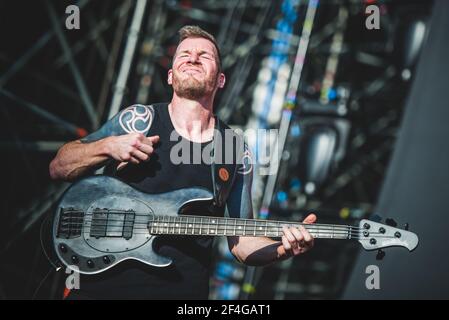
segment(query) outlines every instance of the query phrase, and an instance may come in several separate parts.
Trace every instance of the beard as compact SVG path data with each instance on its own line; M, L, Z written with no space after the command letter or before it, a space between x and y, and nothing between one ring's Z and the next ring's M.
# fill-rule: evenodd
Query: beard
M175 70L173 73L173 89L179 97L186 98L191 100L195 100L212 94L215 88L218 76L210 79L200 80L189 74L181 75Z

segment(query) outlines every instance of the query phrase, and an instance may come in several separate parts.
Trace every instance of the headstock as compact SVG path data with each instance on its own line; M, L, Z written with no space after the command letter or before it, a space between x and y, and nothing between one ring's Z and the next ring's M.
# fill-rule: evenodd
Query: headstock
M366 250L375 250L393 246L404 247L411 251L413 251L417 246L419 241L416 234L406 230L401 229L388 225L364 219L360 221L359 228L359 241Z

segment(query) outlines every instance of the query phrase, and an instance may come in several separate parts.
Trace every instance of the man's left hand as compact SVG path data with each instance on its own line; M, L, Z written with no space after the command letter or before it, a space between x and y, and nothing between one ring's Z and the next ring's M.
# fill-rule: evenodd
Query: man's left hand
M283 229L282 244L285 254L281 254L281 256L288 257L295 256L304 253L312 248L314 243L314 239L310 233L302 225L298 228L292 227L285 227L284 225ZM317 219L314 214L310 214L304 219L303 224L313 224Z

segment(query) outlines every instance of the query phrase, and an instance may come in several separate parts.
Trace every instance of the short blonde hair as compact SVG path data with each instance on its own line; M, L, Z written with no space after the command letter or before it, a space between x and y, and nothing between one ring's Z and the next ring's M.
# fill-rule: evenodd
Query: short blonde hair
M188 38L203 38L208 40L213 43L216 50L217 56L217 60L216 60L220 71L221 69L221 54L216 40L214 36L209 33L198 26L188 25L183 27L178 31L179 37L178 46L184 40Z

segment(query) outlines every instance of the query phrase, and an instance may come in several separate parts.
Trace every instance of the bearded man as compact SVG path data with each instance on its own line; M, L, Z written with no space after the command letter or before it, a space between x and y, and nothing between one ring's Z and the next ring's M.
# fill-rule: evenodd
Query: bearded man
M148 105L133 105L122 110L97 131L80 140L67 143L59 151L50 165L50 174L53 179L72 181L92 173L98 168L106 166L109 173L143 192L158 193L195 186L204 188L213 193L214 185L210 159L180 163L174 160L172 149L180 143L188 144L192 154L186 156L195 158L195 152L208 155L204 151L214 140L214 129L218 126L229 128L212 113L216 91L224 87L226 79L221 69L220 51L214 37L197 26L185 26L179 30L180 39L166 81L174 88L171 102ZM155 249L159 254L172 258L173 262L169 267L157 268L128 260L101 274L81 277L79 290L72 290L68 298L76 299L208 299L212 254L212 237L199 235L186 237L161 237ZM304 253L313 246L313 238L305 228L284 228L282 240L278 241L265 237L249 237L231 236L227 237L230 250L237 260L247 265L262 266ZM218 206L213 214L228 215L235 218L252 219L251 186L253 170L238 170L225 202ZM313 223L316 218L313 214L304 219L304 223ZM219 177L226 181L229 177L227 173L221 172ZM173 141L174 135L180 138Z

